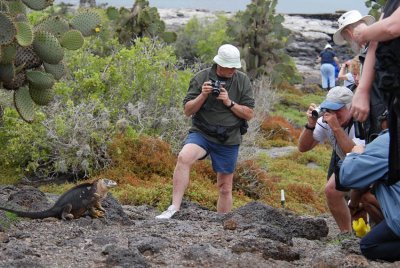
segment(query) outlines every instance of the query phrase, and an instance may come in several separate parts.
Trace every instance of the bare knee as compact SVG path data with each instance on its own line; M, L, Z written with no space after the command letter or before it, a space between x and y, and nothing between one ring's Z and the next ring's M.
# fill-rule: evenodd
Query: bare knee
M331 184L327 184L325 187L324 191L325 195L328 199L333 198L337 198L338 196L338 192L335 188L334 185Z
M219 185L219 192L220 196L227 196L232 194L232 189L231 185L223 184L221 185Z
M186 155L182 153L180 153L178 154L177 163L177 167L178 165L180 166L184 166L188 167L192 166L195 161L194 161L191 159Z
M361 197L360 202L363 203L367 203L372 204L374 205L378 203L377 200L373 194L369 192L364 193Z

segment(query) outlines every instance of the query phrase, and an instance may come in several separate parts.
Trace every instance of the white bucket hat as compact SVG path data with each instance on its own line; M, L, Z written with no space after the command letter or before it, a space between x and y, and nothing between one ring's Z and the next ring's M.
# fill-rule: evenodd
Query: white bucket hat
M241 68L240 53L238 49L234 46L229 44L223 44L218 50L218 54L213 58L214 62L221 66L221 67L230 68Z
M330 44L326 44L324 48L325 49L332 49L332 46Z
M343 14L338 20L339 28L335 33L333 36L333 40L335 44L339 45L343 45L347 43L346 42L341 33L343 29L347 26L362 20L368 25L370 25L374 23L375 22L375 18L371 15L367 15L363 17L359 11L355 10L351 10Z

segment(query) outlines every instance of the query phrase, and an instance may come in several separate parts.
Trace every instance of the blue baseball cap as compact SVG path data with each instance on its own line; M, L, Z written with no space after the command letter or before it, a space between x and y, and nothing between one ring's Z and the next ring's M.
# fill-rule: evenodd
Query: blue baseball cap
M328 91L326 98L320 105L321 108L335 111L340 109L346 105L352 102L353 93L349 88L342 86L337 86Z

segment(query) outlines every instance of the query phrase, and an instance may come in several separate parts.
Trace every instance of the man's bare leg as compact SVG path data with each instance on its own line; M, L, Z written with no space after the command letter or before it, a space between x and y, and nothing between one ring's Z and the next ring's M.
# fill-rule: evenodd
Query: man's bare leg
M191 166L199 159L206 155L206 151L201 147L195 144L186 144L179 153L173 176L173 195L172 206L173 204L178 211L181 205L182 199L186 189L188 187L190 170Z
M232 207L232 195L233 177L233 173L228 174L224 173L218 173L217 176L217 184L219 191L219 197L217 205L217 212L220 213L226 213L231 211Z
M346 201L344 197L344 192L338 191L335 188L335 175L333 174L328 181L325 188L325 195L327 199L327 203L331 213L335 220L341 232L352 232L351 221L351 217L349 209Z

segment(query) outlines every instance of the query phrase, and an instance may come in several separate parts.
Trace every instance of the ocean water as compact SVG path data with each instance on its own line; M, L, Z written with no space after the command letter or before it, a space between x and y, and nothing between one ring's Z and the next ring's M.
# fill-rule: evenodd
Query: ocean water
M368 10L365 5L365 0L332 0L328 1L324 0L279 0L276 11L279 13L333 13L338 10L347 10L358 9L363 14L367 14ZM193 8L207 9L213 11L221 10L226 11L235 12L239 10L244 10L251 0L149 0L150 5L159 8ZM101 4L106 3L110 6L121 7L131 7L135 0L96 0L96 4ZM55 3L59 3L63 2L78 5L80 0L55 0Z

